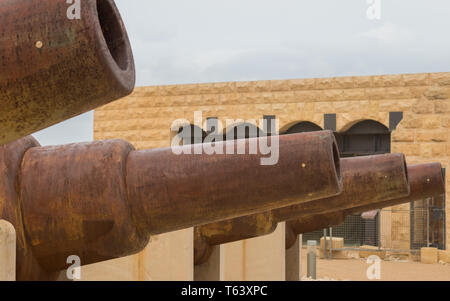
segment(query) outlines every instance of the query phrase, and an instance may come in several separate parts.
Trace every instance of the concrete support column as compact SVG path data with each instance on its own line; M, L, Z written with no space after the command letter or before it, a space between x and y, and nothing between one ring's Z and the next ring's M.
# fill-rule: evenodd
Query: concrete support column
M446 246L446 250L450 252L450 164L447 160L447 162L440 162L442 163L445 170L446 191L445 202L445 226L444 224L446 237L445 240ZM450 146L448 155L450 156Z
M14 227L8 222L0 219L0 281L16 281L16 235Z
M245 243L245 281L285 281L285 223L280 223L276 231L270 235L248 240Z
M381 247L384 248L391 249L392 247L392 208L390 207L391 208L386 208L381 211L380 216L380 237Z
M285 262L285 223L280 223L277 229L273 234L265 236L229 244L222 245L220 250L222 259L221 266L221 276L223 281L283 281L286 279Z
M301 281L302 275L302 235L298 235L296 241L292 247L286 250L285 254L286 256L286 281Z
M89 265L81 266L81 277L80 281L137 281L139 278L138 259L138 255L135 255L103 262ZM66 271L62 271L59 281L67 281Z
M151 240L145 250L139 254L139 280L144 281L193 281L194 277L193 228L182 230L151 237Z
M194 281L244 281L246 272L245 267L245 241L240 241L218 246L215 246L213 251L207 262L203 264L194 267Z
M221 246L215 246L214 249L207 262L203 263L204 264L194 266L194 281L221 281L223 277L222 278L221 271L222 271L221 266L222 259L221 252Z

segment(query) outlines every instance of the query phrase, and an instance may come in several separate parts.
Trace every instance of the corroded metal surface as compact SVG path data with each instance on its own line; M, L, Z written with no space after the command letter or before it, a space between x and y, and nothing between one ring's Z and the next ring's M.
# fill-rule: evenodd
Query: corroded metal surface
M343 223L346 216L354 214L360 214L367 211L379 209L425 199L431 197L436 197L445 194L445 183L442 171L442 167L440 163L431 163L429 164L421 164L408 166L408 174L410 185L410 189L411 193L408 197L385 201L363 206L358 206L345 210L338 211L310 216L287 222L286 227L296 234L300 234L335 226ZM290 238L286 242L286 247L289 248L293 242Z
M233 218L267 211L277 208L337 194L342 191L338 154L334 136L331 131L279 136L279 159L278 164L263 166L260 159L267 156L260 153L256 155L248 155L251 142L265 141L271 137L240 140L245 142L246 155L233 154L221 155L175 155L169 150L151 150L131 153L127 165L127 183L129 187L128 197L132 211L136 218L136 224L149 230L151 235ZM220 146L241 144L238 140L216 143ZM197 146L184 146L183 149L193 149Z
M121 140L112 140L50 147L31 148L24 156L20 177L20 197L22 201L23 222L34 255L46 270L55 271L60 270L66 267L67 256L76 255L80 257L83 265L120 257L138 252L148 244L148 233L138 233L127 200L127 189L125 181L125 173L128 155L134 150L133 145Z
M31 267L35 266L40 267L36 263L35 259L32 255L28 240L26 238L22 220L22 215L19 204L19 198L16 189L19 185L19 175L20 167L23 157L27 150L40 145L33 137L26 137L8 145L0 146L0 218L8 221L15 226L17 238L16 249L17 247L17 256L16 273L19 280L21 275L28 274L30 279L45 278L45 274L40 268L32 269Z
M195 241L196 250L202 250L206 255L208 247L204 244L211 246L260 236L272 233L279 222L340 210L376 203L409 195L409 186L404 155L400 154L383 155L341 159L341 172L343 179L343 194L323 199L319 199L273 210L269 212L229 220L197 227L198 234ZM200 254L195 254L196 259L203 258L197 264L203 263L207 256Z
M0 144L6 143L85 112L127 95L133 90L135 82L135 70L132 52L124 25L113 0L81 0L80 19L70 20L67 16L67 11L70 5L63 0L1 0L0 8Z
M257 237L272 233L276 230L278 223L274 221L271 212L263 212L265 213L255 214L239 218L232 219L197 227L194 228L194 262L196 265L201 264L207 261L213 249L212 246L223 244L230 242L238 241L249 238Z
M18 280L37 280L54 279L57 272L67 267L67 256L78 255L84 265L135 254L145 247L151 234L162 233L268 210L292 203L292 199L306 201L313 197L335 195L341 192L342 184L339 174L339 159L334 138L331 132L318 132L280 137L279 150L280 158L277 164L263 167L260 160L266 154L244 155L175 155L171 149L159 149L148 151L137 151L127 142L120 140L103 141L48 147L39 147L33 138L25 138L0 148L0 170L4 175L0 181L3 197L0 201L0 218L10 221L18 230L18 259L19 269L17 274ZM224 146L229 145L233 146L243 142L247 149L252 141L260 142L263 138L224 142ZM174 150L192 150L195 146L183 146Z
M345 211L347 215L354 214L360 214L364 212L398 205L424 199L431 197L437 197L445 194L445 180L443 175L441 163L436 162L432 163L411 165L408 166L408 176L410 184L410 195L402 199L389 200L384 202L352 208Z
M289 236L286 236L286 249L292 247L296 240L298 235L301 234L323 229L330 227L335 226L342 224L345 220L345 216L344 211L331 212L333 213L312 215L303 217L299 219L286 222L286 232L290 234Z

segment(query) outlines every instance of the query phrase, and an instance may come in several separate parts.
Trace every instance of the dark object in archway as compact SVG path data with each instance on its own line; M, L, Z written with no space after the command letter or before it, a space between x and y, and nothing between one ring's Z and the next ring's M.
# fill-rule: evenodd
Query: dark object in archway
M345 132L335 134L342 157L362 156L380 154L390 153L391 149L390 145L391 141L391 134L388 128L376 121L372 120L367 120L357 123Z
M26 0L2 0L0 8L0 145L10 142L52 125L96 108L131 93L135 84L135 69L132 51L124 25L113 0L81 0L80 11L80 19L69 20L68 15L71 5L65 1L51 0L30 1Z

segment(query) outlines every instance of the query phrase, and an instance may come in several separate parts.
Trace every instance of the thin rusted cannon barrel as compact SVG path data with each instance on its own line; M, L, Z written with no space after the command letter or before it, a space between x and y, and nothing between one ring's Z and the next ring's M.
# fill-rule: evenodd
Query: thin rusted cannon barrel
M0 169L4 175L0 180L4 194L0 201L0 218L10 221L18 230L18 280L39 280L52 278L54 273L67 267L67 256L78 255L84 265L134 254L142 250L148 243L149 235L167 232L268 210L319 197L335 195L343 191L339 170L339 156L332 132L325 131L279 137L279 161L273 165L261 165L261 159L268 155L260 152L249 154L251 143L275 142L278 136L217 143L223 147L243 144L247 155L228 154L224 155L194 154L194 150L202 145L140 151L136 151L131 144L121 140L104 141L49 147L37 147L37 141L28 137L2 147L0 153ZM175 155L181 150L192 154Z
M216 143L226 150L230 146L235 146L245 141L245 153L248 154L250 146L256 142L265 144L264 141L279 139L279 161L274 165L261 166L261 155L241 155L237 154L217 155L191 155L177 156L168 150L151 150L131 153L128 159L127 168L128 199L137 218L152 234L157 234L208 223L212 220L222 221L225 215L232 218L308 201L319 198L323 195L333 196L342 192L339 154L333 133L328 131L271 137L245 139ZM184 146L183 149L193 149L198 146ZM164 189L155 189L155 187L164 187ZM150 201L143 202L144 198Z
M135 86L135 67L131 48L124 25L113 0L84 0L80 2L79 19L69 19L77 16L77 8L63 0L1 0L0 8L0 145L12 141L130 94Z
M363 206L359 206L345 210L303 217L298 219L287 222L286 227L288 231L295 234L286 237L286 247L289 248L295 241L296 235L336 226L343 223L346 217L350 215L363 213L367 211L380 209L425 199L431 197L442 196L445 192L445 183L442 171L442 167L440 163L430 163L428 164L408 165L408 173L411 193L408 197L385 201Z
M331 197L298 204L273 210L272 211L201 226L195 228L194 256L196 264L201 264L208 258L211 250L208 246L212 246L269 234L275 230L278 223L307 216L351 208L357 206L368 205L409 195L409 185L404 154L388 154L382 155L341 159L341 171L343 179L343 194Z

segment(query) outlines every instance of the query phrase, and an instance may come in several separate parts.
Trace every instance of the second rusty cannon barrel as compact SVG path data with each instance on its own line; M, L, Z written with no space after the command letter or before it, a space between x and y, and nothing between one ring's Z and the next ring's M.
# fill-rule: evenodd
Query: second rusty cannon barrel
M296 235L335 226L342 224L347 216L355 214L360 214L368 211L380 209L412 202L425 199L431 197L437 197L445 194L445 183L442 171L442 167L440 163L430 163L426 164L408 165L408 175L410 183L410 195L407 197L379 202L368 205L358 206L344 210L340 210L328 213L308 216L287 222L286 227L287 231ZM286 246L289 247L295 242L294 235L287 235Z
M280 208L267 212L238 218L196 227L194 248L195 252L195 260L197 264L204 262L208 257L210 251L207 245L211 246L265 235L271 233L275 230L278 223L307 216L351 208L357 206L361 206L404 197L409 195L409 185L405 158L403 154L388 154L382 155L341 159L341 171L343 179L343 194L323 199L318 199Z
M351 208L345 211L346 214L360 214L364 212L379 209L416 201L432 197L437 197L445 194L445 179L443 174L442 165L438 161L433 163L408 165L408 174L410 185L410 195L402 199L389 200L384 202Z
M135 69L132 51L124 25L113 0L91 0L75 1L72 5L63 0L1 0L0 8L0 145L12 141L130 94L135 86Z
M245 155L236 153L205 155L175 155L169 150L151 150L130 153L127 164L127 172L128 198L139 225L144 224L152 235L207 223L213 220L219 221L232 218L265 211L319 198L323 195L332 196L340 193L342 189L339 154L333 133L329 131L312 133L245 139L215 143L215 147L226 151L242 145ZM250 149L257 144L268 144L269 140L274 147L272 155L279 159L271 165L262 165L262 154L250 155ZM194 154L196 148L207 148L209 144L180 147Z
M194 149L208 145L196 145L144 151L136 151L131 144L121 140L104 141L49 147L38 147L36 141L28 137L0 148L0 170L4 175L1 179L5 194L0 200L1 218L10 221L18 230L18 280L42 280L65 268L67 256L78 255L84 265L134 254L142 250L148 243L149 235L167 232L268 210L295 203L337 194L342 191L337 145L332 132L320 132L249 139L216 143L216 148L243 145L247 154L222 154L210 155L198 153ZM278 160L271 165L262 165L260 160L269 155L259 151L254 154L248 153L253 143L277 146L272 150L277 153ZM191 154L179 155L180 151Z

